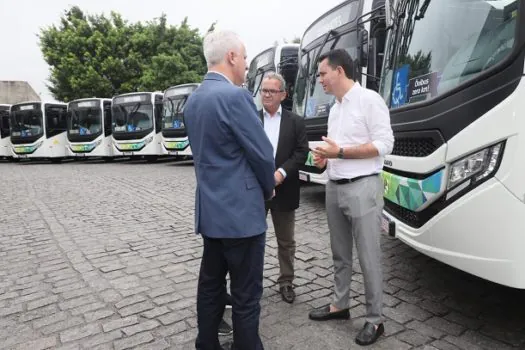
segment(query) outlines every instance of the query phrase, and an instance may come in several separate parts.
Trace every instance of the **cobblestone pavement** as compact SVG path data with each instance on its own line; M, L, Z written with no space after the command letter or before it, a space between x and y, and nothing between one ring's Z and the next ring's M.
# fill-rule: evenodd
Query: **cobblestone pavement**
M0 163L1 194L0 211L0 349L192 349L196 332L195 296L202 241L193 234L193 210L194 174L192 165L169 162L148 163L127 161L111 163L86 161L58 164L36 163ZM368 349L423 349L428 350L525 348L525 292L507 288L475 278L428 258L394 239L384 237L382 243L384 254L386 335ZM356 261L353 281L352 320L318 323L308 320L307 314L310 309L329 302L332 284L332 265L324 206L324 189L319 186L304 186L302 192L302 205L297 214L297 300L293 305L285 304L277 293L278 262L276 256L276 244L271 223L268 236L261 320L261 332L266 349L359 349L352 341L363 323L364 303L362 276Z

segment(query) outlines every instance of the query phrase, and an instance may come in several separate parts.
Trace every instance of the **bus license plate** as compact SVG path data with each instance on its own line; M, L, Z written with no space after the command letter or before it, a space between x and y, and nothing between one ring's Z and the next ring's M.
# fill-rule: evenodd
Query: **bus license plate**
M389 235L390 236L395 237L395 223L383 214L382 213L381 222L381 231Z
M178 155L178 151L168 151L168 154L171 155Z
M303 181L308 182L310 181L309 176L309 174L306 174L302 172L299 172L299 179Z

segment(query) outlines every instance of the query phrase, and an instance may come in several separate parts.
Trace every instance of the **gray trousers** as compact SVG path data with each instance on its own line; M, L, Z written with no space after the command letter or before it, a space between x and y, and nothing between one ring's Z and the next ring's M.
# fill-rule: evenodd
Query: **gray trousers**
M294 272L294 262L296 247L296 243L294 238L295 220L295 210L289 211L278 211L271 209L270 210L278 246L278 256L280 271L280 275L277 281L280 287L289 286L293 286Z
M335 292L333 305L340 309L349 308L350 290L350 285L352 274L352 255L353 241L355 240L356 248L364 279L366 303L366 321L376 325L382 322L382 304L383 280L381 262L380 233L380 223L383 204L383 181L379 175L364 178L348 184L339 184L329 181L326 187L326 209L334 264Z

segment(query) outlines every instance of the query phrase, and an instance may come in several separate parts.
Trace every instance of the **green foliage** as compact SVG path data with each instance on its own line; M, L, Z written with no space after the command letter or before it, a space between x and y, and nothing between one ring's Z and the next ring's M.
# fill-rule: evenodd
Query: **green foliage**
M49 89L56 99L67 102L75 99L90 97L111 97L118 94L137 91L158 91L174 85L200 81L206 72L206 65L202 50L202 38L196 29L192 29L185 18L179 26L168 25L164 13L160 18L144 23L127 23L118 13L112 12L109 17L102 15L87 16L75 6L65 12L58 27L54 25L42 29L39 36L41 49L45 60L50 67Z

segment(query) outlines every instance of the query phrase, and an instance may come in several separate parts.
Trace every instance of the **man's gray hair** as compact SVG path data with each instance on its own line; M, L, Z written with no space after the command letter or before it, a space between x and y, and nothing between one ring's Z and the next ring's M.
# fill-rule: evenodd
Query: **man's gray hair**
M268 71L264 76L264 79L274 79L279 81L281 85L281 91L285 91L286 89L286 82L284 78L281 74L272 71Z
M236 51L240 50L242 43L241 39L235 32L229 31L213 31L206 35L203 41L203 50L208 68L223 62L226 54L230 51Z

